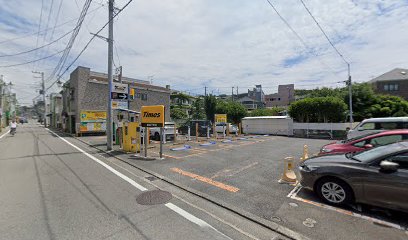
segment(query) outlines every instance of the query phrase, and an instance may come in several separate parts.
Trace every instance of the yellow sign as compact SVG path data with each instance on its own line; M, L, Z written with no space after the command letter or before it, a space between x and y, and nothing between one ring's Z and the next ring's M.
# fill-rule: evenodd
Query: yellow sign
M107 115L105 111L81 111L80 116L80 122L98 122L105 121Z
M164 127L165 115L165 109L163 105L156 105L154 106L142 106L141 111L141 125L144 127Z
M215 122L218 123L227 123L227 114L215 114Z

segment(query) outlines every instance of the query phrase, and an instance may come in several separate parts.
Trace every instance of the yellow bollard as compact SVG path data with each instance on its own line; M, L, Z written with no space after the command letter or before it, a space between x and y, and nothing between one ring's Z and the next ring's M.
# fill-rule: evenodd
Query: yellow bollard
M293 169L295 164L294 162L294 158L292 157L286 157L284 160L284 166L283 173L280 180L277 182L282 183L286 183L290 184L295 183L297 182L295 173L294 173Z
M309 158L308 153L308 145L304 145L303 150L303 155L300 159L300 161L304 161Z

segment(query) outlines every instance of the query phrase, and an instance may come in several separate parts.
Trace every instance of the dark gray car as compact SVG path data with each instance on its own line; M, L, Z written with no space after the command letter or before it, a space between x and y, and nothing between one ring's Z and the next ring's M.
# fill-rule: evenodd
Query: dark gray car
M353 154L330 155L312 158L300 164L299 167L301 177L300 184L306 188L313 190L321 199L327 203L335 205L340 205L352 202L357 202L408 212L408 142L400 142Z

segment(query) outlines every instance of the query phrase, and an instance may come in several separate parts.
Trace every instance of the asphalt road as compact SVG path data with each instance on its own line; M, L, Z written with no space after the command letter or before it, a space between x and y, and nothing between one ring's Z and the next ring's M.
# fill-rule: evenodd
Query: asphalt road
M175 239L286 239L278 234L206 201L157 180L120 161L110 158L72 138L62 138L41 126L34 124L19 125L16 136L0 134L0 239L164 239L168 240ZM150 198L141 199L141 194L151 193L150 190L163 190L166 195L155 195ZM160 200L164 202L154 205L143 205L153 203ZM168 197L172 198L166 202L164 197Z
M183 145L166 144L164 148L164 160L145 161L119 151L115 152L118 158L128 162L134 166L156 174L176 184L226 206L237 209L244 214L249 213L269 223L275 223L311 239L330 240L391 239L400 240L407 239L408 233L406 229L406 214L381 213L377 209L361 212L352 208L336 209L320 205L312 193L302 190L290 198L294 186L278 183L283 167L283 158L291 156L298 160L306 143L309 147L309 154L317 153L321 146L331 141L325 140L294 138L271 136L256 136L226 143L219 142L213 145L201 146L195 140L183 144L191 145L190 149L178 151L173 151L169 149L182 147ZM106 144L104 136L96 137L92 136L79 138L84 141L103 150ZM149 156L157 156L158 147L156 143L153 148L148 148Z

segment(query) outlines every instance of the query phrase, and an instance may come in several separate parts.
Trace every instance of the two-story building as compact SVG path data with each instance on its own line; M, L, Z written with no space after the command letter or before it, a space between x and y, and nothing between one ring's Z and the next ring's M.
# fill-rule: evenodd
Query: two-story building
M399 96L408 101L408 69L396 68L379 76L369 81L373 86L375 92L381 94L385 94Z
M289 106L291 102L295 101L294 86L294 84L287 84L285 85L279 85L278 88L278 93L271 94L265 95L265 103L267 108L278 107L285 107Z
M97 127L100 132L106 130L106 114L108 106L109 97L108 84L108 78L107 74L93 71L89 68L79 66L70 75L70 79L64 84L62 94L63 110L62 115L63 123L63 127L67 132L74 133L82 126L85 118L91 122L96 120L99 124L91 127ZM142 106L155 105L165 105L165 120L170 121L170 86L163 87L152 85L148 81L125 77L121 77L122 84L127 84L129 89L134 89L135 94L133 99L128 100L128 110L136 112L140 112ZM118 121L119 111L115 110L113 117L114 121ZM114 79L114 82L118 82L120 79ZM92 113L84 117L88 113Z

